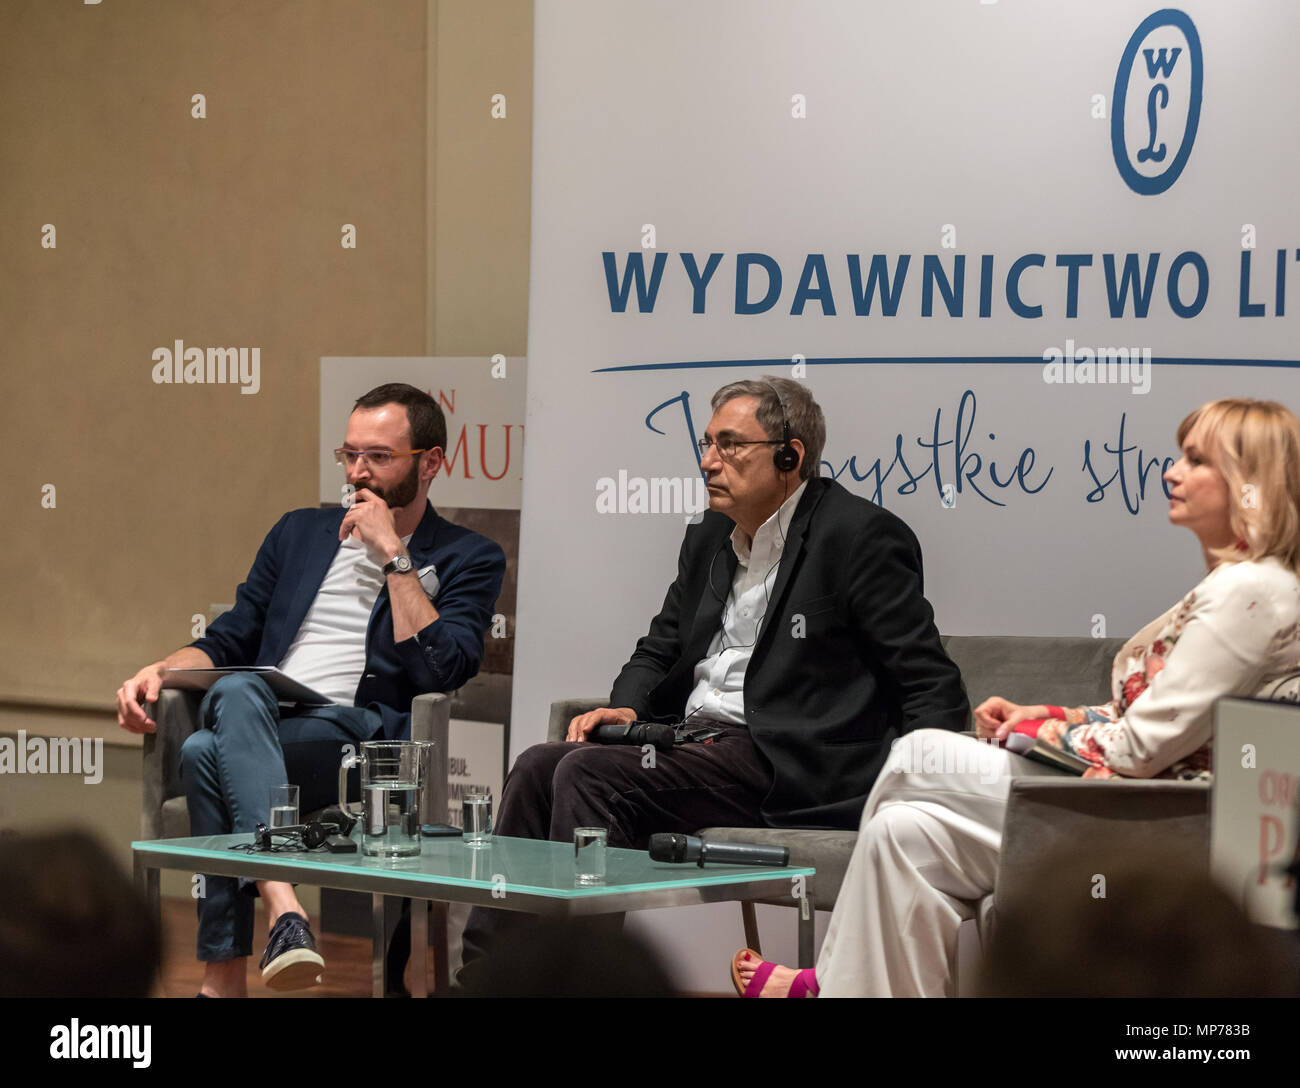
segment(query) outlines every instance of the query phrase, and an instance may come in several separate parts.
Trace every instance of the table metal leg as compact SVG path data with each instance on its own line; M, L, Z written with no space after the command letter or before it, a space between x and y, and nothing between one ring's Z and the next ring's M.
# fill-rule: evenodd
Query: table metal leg
M372 893L372 997L383 999L386 992L386 925L385 896L379 893Z
M160 872L157 868L144 864L140 856L136 854L133 859L134 876L137 889L144 899L149 918L156 932L161 933Z
M813 896L809 893L800 898L797 910L798 918L797 946L798 950L798 965L799 969L815 967L815 906Z
M448 925L449 903L435 900L432 904L432 920L430 934L435 951L434 993L445 995L449 991L448 934Z
M747 900L741 902L742 922L747 947L748 947L761 956L762 952L756 917L756 905L753 901Z
M410 929L410 953L411 993L413 998L424 998L428 996L427 964L428 950L428 925L429 901L414 898L411 902Z

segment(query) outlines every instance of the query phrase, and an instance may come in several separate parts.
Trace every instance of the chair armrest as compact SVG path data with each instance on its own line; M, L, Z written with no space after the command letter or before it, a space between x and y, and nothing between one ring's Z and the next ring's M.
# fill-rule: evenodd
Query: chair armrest
M449 731L451 699L447 693L428 693L417 696L412 702L411 715L411 740L431 743L433 747L428 769L429 779L423 792L421 819L423 823L445 823L448 809Z
M157 839L163 837L162 807L165 801L184 794L180 773L180 749L185 740L199 729L199 709L203 693L169 689L161 691L152 716L157 724L156 733L143 735L141 832L143 839Z
M1151 849L1166 853L1190 854L1209 863L1209 783L1168 780L1091 780L1051 777L1019 777L1012 781L1007 805L995 896L1001 902L1033 891L1035 874L1045 859L1068 847L1073 853L1084 889L1094 874L1104 870L1105 860L1120 851Z
M573 717L603 706L607 705L607 697L583 697L558 700L551 703L547 735L549 741L565 741L569 724Z

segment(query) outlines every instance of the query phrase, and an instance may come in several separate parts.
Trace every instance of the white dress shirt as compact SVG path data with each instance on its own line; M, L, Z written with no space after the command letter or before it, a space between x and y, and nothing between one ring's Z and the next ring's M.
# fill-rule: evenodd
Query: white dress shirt
M806 487L805 480L758 529L751 544L738 525L732 532L731 544L738 561L731 589L723 609L721 627L710 643L708 655L697 664L694 671L695 686L686 703L686 719L693 723L703 719L741 726L746 724L743 695L745 673L764 618L783 552L786 535L796 507Z

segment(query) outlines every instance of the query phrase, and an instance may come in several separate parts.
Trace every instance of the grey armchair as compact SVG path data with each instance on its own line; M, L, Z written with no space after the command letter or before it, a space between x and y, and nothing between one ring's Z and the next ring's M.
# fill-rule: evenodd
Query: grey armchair
M199 729L198 710L203 694L170 689L161 691L154 716L158 731L144 736L143 757L141 833L145 840L189 836L190 830L187 803L180 779L180 749L186 738ZM451 702L448 694L434 693L415 697L411 712L411 739L434 743L429 788L425 790L421 814L422 822L445 822L447 809L448 735Z
M1063 776L1012 780L994 893L978 903L975 914L959 930L954 984L956 996L972 996L977 990L979 968L996 920L996 902L1012 902L1033 895L1047 859L1078 868L1080 887L1088 887L1092 874L1105 870L1105 862L1120 853L1152 850L1163 854L1201 856L1209 863L1209 783L1165 780L1092 780Z
M1208 857L1208 789L1198 784L1161 781L1093 781L1061 776L1014 781L1008 807L1000 866L995 893L972 907L973 915L958 935L957 992L969 993L993 919L993 905L999 893L1013 892L1030 878L1034 863L1054 846L1093 839L1114 845L1116 837L1162 844L1203 843ZM993 636L943 636L943 644L961 672L973 705L994 693L1023 704L1047 698L1066 705L1097 704L1108 700L1111 661L1125 640L1111 639ZM857 830L705 828L698 833L709 842L756 841L789 846L791 865L814 867L818 873L807 894L810 909L833 910L857 837ZM570 718L607 702L604 698L564 699L551 704L548 739L563 740ZM754 902L744 902L741 906L746 942L761 952ZM809 938L798 950L799 967L814 967L816 953ZM798 902L788 897L757 902L797 908Z

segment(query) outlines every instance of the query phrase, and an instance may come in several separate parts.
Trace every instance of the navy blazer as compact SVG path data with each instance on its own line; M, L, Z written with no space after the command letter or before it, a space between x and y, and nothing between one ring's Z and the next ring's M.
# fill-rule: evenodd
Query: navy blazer
M384 721L379 735L388 740L409 738L410 703L417 694L455 690L477 673L505 569L504 552L493 540L444 520L429 503L407 547L417 571L434 564L440 584L434 603L439 617L407 640L395 644L387 583L381 589L372 610L366 634L366 662L353 704L378 711ZM300 509L285 514L269 532L259 550L245 582L238 587L235 607L212 621L205 636L190 644L208 654L214 665L278 665L291 646L339 547L339 529L346 511L342 508Z
M965 730L970 712L960 673L944 651L923 588L921 551L915 536L900 518L826 478L811 478L794 512L760 630L744 676L743 697L748 730L774 777L760 808L767 826L856 829L867 796L897 737L919 728ZM730 544L733 521L711 510L686 531L679 558L678 575L650 629L615 682L608 705L633 707L640 717L679 720L695 684L694 671L717 633L738 560Z

